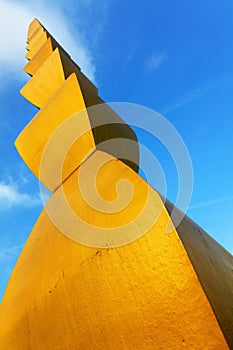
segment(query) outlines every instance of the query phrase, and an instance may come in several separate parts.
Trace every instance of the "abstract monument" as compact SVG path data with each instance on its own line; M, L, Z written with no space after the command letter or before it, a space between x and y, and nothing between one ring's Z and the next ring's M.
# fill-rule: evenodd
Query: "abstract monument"
M160 195L144 180L138 175L139 153L137 138L131 127L98 96L98 90L87 78L60 45L47 31L38 20L34 19L29 26L26 57L29 61L24 69L31 77L21 91L24 97L40 109L18 137L15 143L17 150L28 167L52 194L36 223L22 251L9 281L0 309L0 350L43 349L184 349L228 349L233 347L233 265L232 256L197 225L185 216L178 226L168 233L167 228L172 210L179 212L170 202L162 200ZM122 199L118 201L117 184ZM106 205L112 207L108 212Z

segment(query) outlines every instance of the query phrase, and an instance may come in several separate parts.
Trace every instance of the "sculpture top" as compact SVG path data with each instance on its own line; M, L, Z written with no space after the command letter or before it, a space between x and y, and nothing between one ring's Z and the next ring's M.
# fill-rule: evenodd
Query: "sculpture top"
M32 77L21 90L21 94L29 101L40 109L38 113L24 129L15 142L16 147L22 158L32 171L49 190L53 191L96 149L104 151L120 159L134 170L138 172L139 152L137 138L133 130L98 96L98 90L95 86L81 71L79 67L70 56L49 33L38 20L34 19L29 26L27 44L26 48L29 52L25 55L29 61L23 69ZM62 179L56 177L56 156L54 156L54 164L50 164L50 170L45 174L40 173L40 165L44 149L54 131L66 120L79 111L78 121L87 135L73 142L72 149L67 153L62 172ZM56 153L63 152L65 140L69 135L62 135L58 141ZM96 109L92 107L101 104L101 108ZM126 156L121 158L119 155L122 151ZM69 127L74 129L74 124Z

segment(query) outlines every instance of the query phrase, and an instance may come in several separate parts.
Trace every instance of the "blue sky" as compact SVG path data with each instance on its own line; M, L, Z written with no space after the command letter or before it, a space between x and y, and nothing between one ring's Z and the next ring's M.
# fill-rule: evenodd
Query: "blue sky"
M28 78L21 70L26 63L24 49L28 24L36 16L73 57L83 70L98 86L100 95L107 102L117 101L141 104L157 111L167 118L176 128L185 142L192 160L194 175L194 188L188 215L229 251L233 252L233 164L232 160L233 142L233 43L233 0L206 0L202 1L172 0L158 0L141 2L116 0L104 1L83 0L77 1L50 1L48 6L45 1L0 1L0 81L0 164L1 168L0 181L0 216L1 228L0 251L0 298L3 293L8 279L22 247L42 209L38 182L20 158L14 146L14 141L21 130L36 113L36 109L20 96L19 91ZM164 170L168 188L168 199L175 201L177 190L176 168L162 148L141 132L140 141L155 152ZM151 184L156 188L156 176Z

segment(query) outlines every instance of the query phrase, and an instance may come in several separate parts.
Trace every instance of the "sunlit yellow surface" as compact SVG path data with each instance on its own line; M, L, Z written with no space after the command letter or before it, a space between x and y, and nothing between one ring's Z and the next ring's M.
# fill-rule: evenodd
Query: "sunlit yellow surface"
M35 75L31 78L21 90L21 94L28 100L37 107L42 108L48 100L56 91L62 84L65 80L65 78L60 56L58 48L56 49L42 65L37 71Z
M44 44L46 41L48 37L46 31L43 31L42 33L35 36L26 47L29 51L27 53L25 57L29 59L32 59L33 57Z
M39 27L41 27L41 24L37 18L34 18L30 24L29 23L28 30L28 34L32 33L30 32L38 28Z
M24 69L25 72L33 76L40 67L47 59L51 54L52 54L53 50L51 39L52 38L48 38L46 42L44 44L33 57L25 66Z
M47 36L47 32L45 31L43 27L42 27L38 29L37 29L29 39L28 37L28 45L27 43L26 48L29 52L31 50L38 40L44 38L42 37Z
M32 172L44 183L46 187L53 191L61 184L61 181L68 177L80 164L91 151L95 150L95 144L87 112L86 113L85 105L78 81L76 75L72 74L61 86L49 101L38 113L25 128L16 140L15 144L19 153ZM40 164L44 149L49 139L58 126L64 121L75 113L80 111L84 111L79 114L78 120L70 123L66 129L67 133L61 132L55 141L56 145L52 159L48 160L48 165L40 174ZM80 129L84 128L87 132L75 142L69 151L65 159L63 166L63 172L61 178L61 169L57 161L57 156L62 153L66 141L71 135L75 127Z
M29 26L28 31L28 39L31 39L33 35L35 35L36 32L42 28L43 28L41 24L38 20L38 19L35 18L31 23Z
M28 45L30 45L30 44L34 39L37 35L41 35L45 30L42 26L40 27L39 27L33 31L31 35L29 35L26 42L27 42L26 50L27 48L28 50Z
M150 188L153 193L151 201L151 210L163 209L159 219L143 237L131 244L113 249L97 249L83 246L68 239L55 228L44 210L36 224L25 246L10 280L1 308L0 320L1 324L0 336L2 349L151 349L228 349L214 314L204 293L183 246L175 230L168 235L165 230L169 217L158 195ZM116 185L115 180L125 177L137 188L133 205L136 211L149 186L134 172L118 160L112 160L104 168L98 180L97 188L106 193ZM90 215L89 210L80 197L75 173L65 183L63 188L73 208L82 213L84 219L98 223L99 212L92 210ZM92 169L92 155L80 168L85 165L88 172ZM114 226L120 223L117 215L111 219ZM109 173L117 174L113 180ZM60 196L58 191L54 196ZM131 209L128 215L132 215Z

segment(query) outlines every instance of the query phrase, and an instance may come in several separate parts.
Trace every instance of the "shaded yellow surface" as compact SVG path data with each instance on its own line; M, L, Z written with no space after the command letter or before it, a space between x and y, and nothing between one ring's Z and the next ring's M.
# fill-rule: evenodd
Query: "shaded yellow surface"
M61 61L59 51L57 48L48 58L37 71L35 75L27 82L20 92L24 97L37 107L42 108L48 100L52 96L65 80L65 78Z
M0 349L101 349L184 349L228 349L216 319L183 246L175 230L169 234L165 233L169 217L159 196L134 172L118 160L111 160L106 164L97 180L97 189L108 195L108 190L114 188L116 180L127 178L137 190L132 206L136 209L147 192L151 193L150 205L151 211L147 212L148 219L154 210L162 210L160 217L150 230L138 240L128 245L113 249L97 249L83 246L70 240L60 233L52 223L44 210L36 224L25 246L12 275L1 306L0 320L1 324L0 335ZM87 221L91 220L88 209L80 197L79 190L73 191L77 184L77 176L81 168L86 171L92 168L92 158L104 157L102 152L96 151L64 184L63 188L73 209L82 214ZM91 215L95 223L98 222L99 212L93 210ZM117 214L112 220L112 224L119 225ZM114 198L114 193L109 193L108 201ZM60 197L60 190L53 195ZM145 217L141 224L142 230L145 223ZM113 179L109 174L116 174Z
M25 72L33 76L40 67L47 59L51 54L52 54L53 50L51 39L52 38L48 38L46 42L44 44L33 57L25 66L24 69Z
M76 75L73 73L62 85L48 102L24 129L15 142L16 147L20 155L31 170L50 191L54 191L61 183L66 178L76 169L89 153L95 150L95 144L87 112L86 113L85 105ZM54 141L55 145L52 156L47 165L40 174L40 164L44 149L49 139L58 126L64 121L75 113L83 110L76 120L70 122L64 130L63 128ZM67 149L68 153L64 158L64 164L59 163L59 157L62 156L64 147L67 142L67 138L71 139L73 131L78 132L74 129L86 130L85 134L77 139L70 149ZM63 167L63 173L60 172Z

